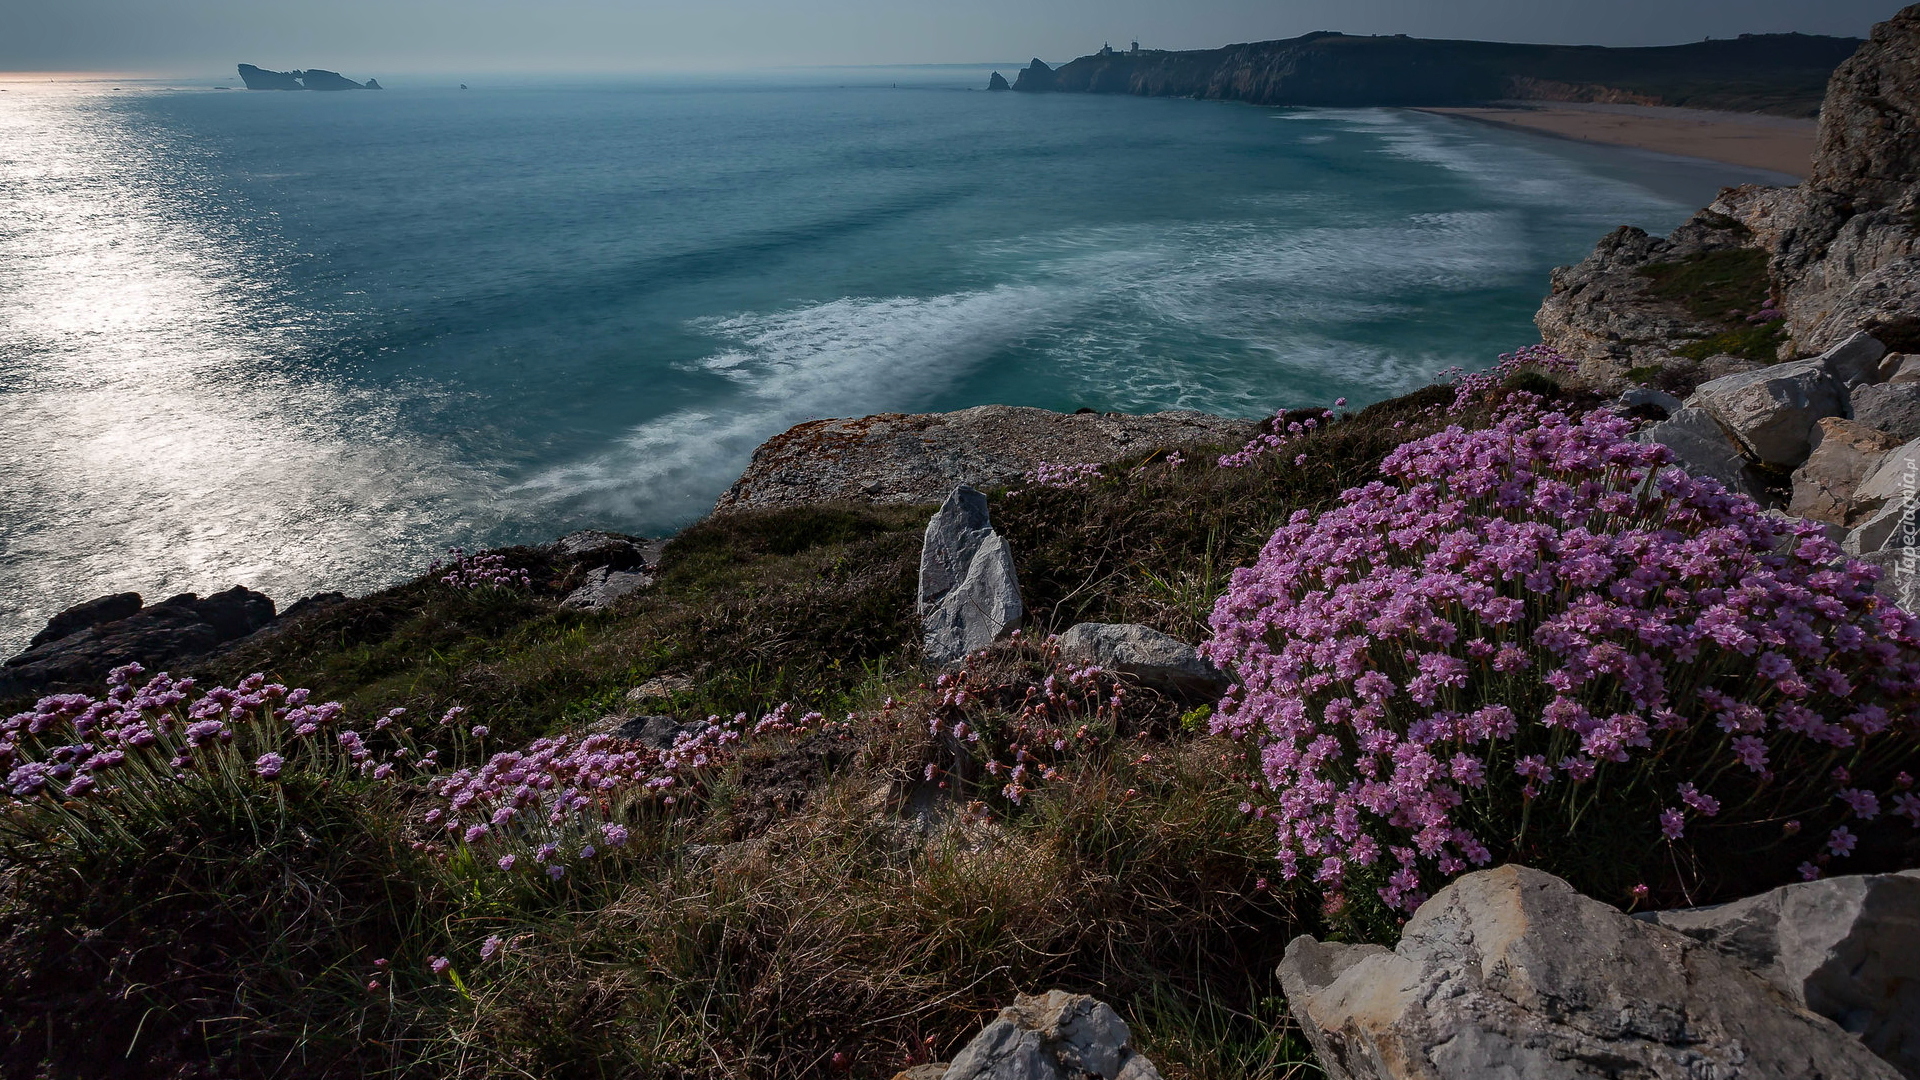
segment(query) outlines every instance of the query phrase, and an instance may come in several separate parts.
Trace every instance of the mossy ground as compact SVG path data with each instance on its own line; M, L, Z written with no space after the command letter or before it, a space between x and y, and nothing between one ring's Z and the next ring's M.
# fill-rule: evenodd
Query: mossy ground
M1767 253L1751 247L1705 251L1677 262L1650 265L1642 269L1651 295L1679 304L1698 320L1726 328L1721 332L1676 348L1675 354L1697 361L1723 353L1770 364L1778 359L1778 349L1784 339L1784 323L1777 322L1755 325L1744 320L1759 309L1770 293Z

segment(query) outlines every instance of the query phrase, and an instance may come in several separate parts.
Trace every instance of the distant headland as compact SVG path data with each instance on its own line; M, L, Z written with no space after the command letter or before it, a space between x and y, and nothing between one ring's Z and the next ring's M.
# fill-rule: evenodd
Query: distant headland
M332 91L360 89L378 90L382 88L375 78L362 83L348 79L337 72L321 69L296 70L287 72L272 71L243 63L238 65L238 72L248 90L299 90Z
M1767 34L1658 47L1622 48L1422 39L1403 36L1356 36L1324 31L1284 40L1231 45L1213 50L1178 51L1106 48L1053 69L1038 59L1018 75L1013 91L1113 93L1242 101L1266 106L1465 106L1501 100L1525 100L1670 106L1815 117L1831 73L1859 47L1861 39L1795 34Z

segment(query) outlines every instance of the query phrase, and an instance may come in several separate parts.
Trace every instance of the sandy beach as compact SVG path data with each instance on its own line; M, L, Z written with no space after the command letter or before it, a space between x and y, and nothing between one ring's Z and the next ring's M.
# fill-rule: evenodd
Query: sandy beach
M1808 172L1817 137L1817 121L1767 115L1646 106L1529 101L1474 108L1429 108L1422 111L1587 142L1615 145L1764 169L1804 178Z

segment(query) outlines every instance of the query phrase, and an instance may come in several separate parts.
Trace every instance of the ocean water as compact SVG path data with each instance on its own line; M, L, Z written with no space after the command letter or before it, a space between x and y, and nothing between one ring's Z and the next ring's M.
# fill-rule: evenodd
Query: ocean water
M527 80L456 87L392 76L384 93L244 93L197 83L1 83L0 104L0 655L10 654L55 610L113 590L161 596L247 584L285 602L321 589L367 590L419 570L447 546L542 540L580 526L659 534L703 514L763 439L805 418L958 408L988 402L1133 411L1184 407L1253 417L1283 405L1375 400L1537 339L1530 322L1551 266L1575 260L1617 223L1668 230L1727 183L1781 179L1746 170L1560 142L1402 110L1277 110L1187 101L984 93L987 67L640 81Z

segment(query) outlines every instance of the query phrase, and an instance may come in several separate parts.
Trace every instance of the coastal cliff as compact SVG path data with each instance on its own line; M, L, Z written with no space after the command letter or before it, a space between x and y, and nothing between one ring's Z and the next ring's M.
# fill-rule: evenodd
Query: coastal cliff
M1517 44L1315 32L1297 38L1191 51L1101 51L1053 69L1038 59L1020 73L1014 91L1116 93L1239 101L1268 106L1447 106L1510 99L1648 104L1813 116L1830 73L1860 45L1859 39L1790 34L1744 35L1737 39L1645 48Z
M1585 261L1553 271L1551 292L1535 318L1544 341L1580 363L1583 375L1597 386L1616 387L1628 382L1672 383L1675 389L1739 363L1758 364L1821 353L1860 329L1869 332L1896 353L1920 351L1920 104L1920 7L1909 7L1875 28L1870 41L1833 72L1822 111L1819 148L1809 180L1793 188L1746 185L1730 189L1666 238L1625 226L1606 237Z

